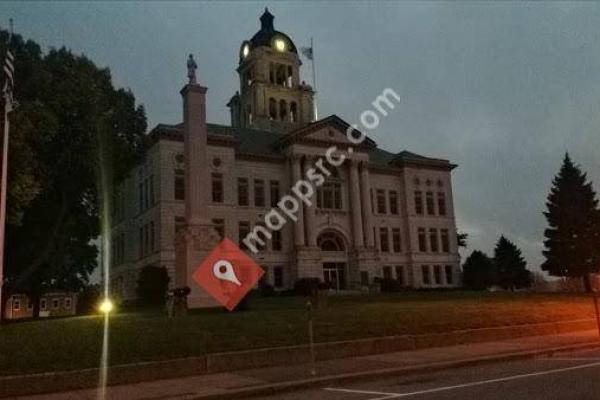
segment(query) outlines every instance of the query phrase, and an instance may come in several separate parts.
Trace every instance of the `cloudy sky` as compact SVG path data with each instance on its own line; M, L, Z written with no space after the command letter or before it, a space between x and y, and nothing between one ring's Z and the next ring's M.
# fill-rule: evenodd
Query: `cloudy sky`
M314 37L317 67L320 115L336 114L353 123L383 88L391 87L402 96L402 104L383 121L372 137L381 147L395 152L405 149L429 156L446 158L460 165L453 173L458 229L469 233L469 250L481 249L490 253L499 235L503 233L521 247L531 267L536 270L542 261L543 208L553 175L557 172L566 150L600 186L600 3L520 2L427 2L341 3L293 2L121 3L19 3L1 2L1 18L14 17L16 31L46 47L66 46L111 69L115 84L131 88L139 102L147 107L149 124L180 122L181 108L179 90L184 83L186 54L193 51L199 65L199 79L209 88L208 115L210 122L229 123L226 102L237 88L236 65L240 43L259 30L258 18L266 5L275 16L275 28L289 34L298 46L306 45ZM304 79L312 80L308 63L303 69Z

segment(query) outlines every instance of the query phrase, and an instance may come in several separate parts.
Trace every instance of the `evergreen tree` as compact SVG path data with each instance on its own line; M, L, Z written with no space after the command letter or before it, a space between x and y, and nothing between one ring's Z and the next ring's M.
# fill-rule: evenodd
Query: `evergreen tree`
M527 264L523 257L520 249L513 243L503 236L501 236L495 247L493 263L497 272L497 284L506 289L524 288L531 286L532 280L531 272L526 269Z
M139 299L140 305L147 306L159 306L164 305L170 279L167 271L165 267L160 267L148 265L148 266L143 267L138 278L136 291Z
M545 249L543 253L546 259L541 268L554 276L579 277L583 279L586 289L590 289L587 277L589 273L598 272L599 262L600 240L600 221L597 208L598 203L591 182L587 182L586 174L582 172L578 166L573 163L567 153L560 171L553 181L553 186L547 199L547 210L544 214L548 223L548 227L544 233L545 238L544 243Z
M496 276L495 267L491 258L484 253L478 250L474 250L471 254L465 261L463 265L463 284L466 289L473 290L483 290L495 283Z

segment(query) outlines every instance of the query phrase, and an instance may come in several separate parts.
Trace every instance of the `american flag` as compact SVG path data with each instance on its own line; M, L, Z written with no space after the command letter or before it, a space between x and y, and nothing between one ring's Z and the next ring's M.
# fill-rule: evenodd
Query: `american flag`
M3 67L5 78L3 93L5 97L6 102L6 106L10 110L12 110L14 103L13 97L14 77L14 56L12 52L9 47L11 40L12 34L10 34L8 39L7 44L4 63Z

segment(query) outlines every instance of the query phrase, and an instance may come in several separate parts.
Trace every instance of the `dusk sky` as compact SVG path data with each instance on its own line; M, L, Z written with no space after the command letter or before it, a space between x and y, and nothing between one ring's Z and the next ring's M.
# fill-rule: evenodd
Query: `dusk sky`
M0 2L1 25L6 27L8 17L14 17L16 32L41 44L45 50L63 45L92 59L97 65L110 67L115 85L131 88L138 101L146 106L149 125L181 122L181 100L179 91L186 81L186 54L195 53L199 79L208 89L208 121L229 124L229 112L225 105L239 85L236 69L240 44L259 30L259 18L266 5L275 16L275 28L290 35L299 48L315 39L319 116L336 114L352 124L358 122L360 114L386 86L401 95L401 104L382 120L379 128L369 135L380 147L395 153L404 149L428 156L448 159L460 166L452 174L458 228L469 234L469 252L477 248L490 253L501 233L521 246L530 268L536 271L543 259L541 255L546 194L567 150L600 188L600 3L426 2L415 3L305 2L109 3L58 3ZM303 79L312 82L310 63L304 62Z

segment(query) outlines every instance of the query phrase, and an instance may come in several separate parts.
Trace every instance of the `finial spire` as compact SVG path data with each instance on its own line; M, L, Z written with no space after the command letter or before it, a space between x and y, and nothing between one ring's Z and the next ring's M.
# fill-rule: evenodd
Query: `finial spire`
M274 26L273 21L274 21L274 17L269 11L267 7L265 7L265 10L263 14L260 18L261 24L261 29L264 30L268 31L272 31L274 30Z

